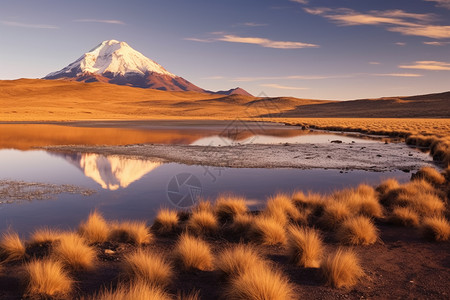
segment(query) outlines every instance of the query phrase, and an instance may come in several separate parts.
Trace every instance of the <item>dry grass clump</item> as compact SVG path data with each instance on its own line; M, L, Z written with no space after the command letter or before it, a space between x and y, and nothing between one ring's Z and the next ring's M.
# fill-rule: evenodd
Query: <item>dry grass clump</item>
M206 210L201 210L199 211L194 211L190 217L187 223L187 227L189 231L197 235L205 234L206 235L215 233L218 229L219 225L216 217L213 212Z
M68 274L60 261L47 259L48 260L35 260L28 263L25 268L27 279L27 286L26 295L30 297L47 299L48 298L52 298L52 299L66 296L70 293L73 285L73 281Z
M279 271L263 265L259 265L239 274L230 280L230 282L225 292L225 298L235 300L260 300L264 299L279 300L283 300L298 299L294 292L293 288L286 277Z
M246 199L243 197L231 195L220 195L216 200L215 206L215 210L218 217L222 220L232 220L238 215L246 214L248 212L248 208L246 203Z
M422 167L417 173L413 175L411 179L414 180L418 180L422 179L434 185L441 185L445 183L445 177L435 169L431 167Z
M154 230L160 234L169 234L177 231L179 219L178 214L176 211L170 210L166 208L164 208L159 211L154 221L152 228Z
M198 238L191 236L187 234L180 235L180 237L175 247L174 253L174 257L177 262L183 269L188 270L196 269L201 270L208 270L212 269L213 265L213 256L211 252L210 246L204 241Z
M170 264L162 255L138 249L138 250L125 256L125 260L123 266L123 270L127 277L133 280L141 281L153 286L154 285L162 287L166 286L171 282L173 275L172 267Z
M300 213L292 200L291 196L286 194L280 193L269 198L266 205L266 210L264 211L264 215L279 219L280 222L285 222L286 217L296 222L303 222L305 221L302 214Z
M359 260L355 253L351 250L338 249L337 251L322 261L320 268L323 275L327 283L328 284L335 288L348 287L355 285L364 273L360 265Z
M126 221L119 223L114 223L111 225L112 227L110 238L115 241L134 244L137 245L146 244L150 243L153 237L149 231L147 227L145 222L139 221Z
M59 241L52 250L52 254L55 258L71 268L75 270L91 269L94 267L96 259L96 253L95 249L87 244L85 240L81 237L74 233L61 233Z
M289 229L288 250L291 260L298 265L302 267L313 268L318 268L319 266L323 251L323 243L320 234L317 230L309 228L303 227L291 226Z
M378 239L378 230L369 218L362 216L357 216L352 218L345 220L339 227L336 234L337 239L342 243L352 245L370 245L375 243Z
M342 222L351 216L352 214L346 203L337 201L333 200L335 199L331 199L325 206L323 212L318 221L320 225L328 229L333 229L337 226Z
M398 199L398 203L406 203L406 205L411 207L415 210L420 214L424 216L440 215L444 212L445 208L445 204L437 195L433 194L422 194L415 197L411 197L405 196L400 195Z
M340 202L345 203L349 210L354 213L378 218L383 216L383 209L381 205L378 200L375 190L371 187L367 185L363 184L354 189L345 189L341 191L335 192L332 196L334 200Z
M280 224L279 221L273 218L265 216L260 216L255 219L249 233L250 237L261 243L265 245L285 245L287 241L286 233L283 224Z
M213 207L212 203L208 200L201 200L197 202L197 203L192 209L193 212L204 211L214 212L213 211Z
M107 241L110 233L110 227L101 214L96 211L92 211L87 220L82 222L79 226L78 231L83 238L90 243L101 243Z
M34 231L31 235L30 239L28 241L29 244L39 244L48 243L48 242L52 243L59 239L60 235L61 235L61 231L46 227L42 227L44 228L39 228Z
M419 225L419 216L417 212L412 209L408 207L394 207L392 211L391 215L389 219L392 223L399 225L410 227L415 227Z
M308 207L316 210L317 209L323 208L325 204L325 199L322 194L317 193L309 192L305 195L302 191L298 191L293 193L292 197L292 201L298 206L303 207Z
M173 298L168 294L161 288L156 286L149 285L141 281L133 282L127 284L121 284L114 290L105 290L95 295L90 298L92 300L157 300L170 300Z
M266 263L257 249L252 246L242 244L238 244L227 249L220 253L216 260L215 265L218 270L228 277L233 277L249 271L250 269L261 265L265 265Z
M450 224L448 220L441 216L435 216L433 217L428 217L424 218L422 225L422 232L424 237L430 240L439 241L448 241L450 238Z
M249 214L241 214L243 215L238 215L233 219L233 223L230 225L230 229L235 233L241 235L239 236L245 235L249 232L255 219L253 215Z
M3 234L0 243L0 256L4 257L8 261L20 260L25 257L26 249L24 244L16 232L11 231Z
M392 190L397 188L401 186L400 185L398 181L396 179L390 178L391 179L384 180L381 184L376 187L376 190L380 195L382 197Z
M428 194L436 194L437 192L435 188L431 184L424 180L415 180L402 185L400 187L390 190L387 194L382 197L382 203L388 206L398 205L399 204L397 200L401 196L405 198L413 198L421 195Z
M179 291L177 295L177 300L200 300L200 291L198 290L194 290L186 294L185 292L181 292Z

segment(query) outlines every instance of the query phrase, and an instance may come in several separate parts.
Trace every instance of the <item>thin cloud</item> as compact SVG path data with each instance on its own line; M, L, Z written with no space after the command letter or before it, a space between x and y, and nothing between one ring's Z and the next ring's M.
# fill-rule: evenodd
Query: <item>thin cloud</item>
M40 29L59 29L59 27L58 26L42 24L33 24L17 22L9 21L1 21L0 23L6 26L15 27L27 28Z
M437 46L444 46L450 44L450 42L439 42L435 41L433 42L424 42L422 43L426 45Z
M422 74L408 73L387 73L385 74L373 74L371 75L376 76L397 77L420 77L424 76Z
M111 19L76 19L78 20L74 20L74 22L78 22L95 23L99 23L112 24L121 25L125 25L125 23L123 21Z
M214 42L218 41L234 43L238 43L258 45L266 48L285 49L315 48L319 47L319 45L307 43L291 41L276 41L264 38L256 37L242 37L237 35L217 33L218 36L204 39L200 38L185 38L185 40L200 42Z
M268 25L269 24L262 23L246 22L244 23L240 23L236 25L240 26L255 27L263 27Z
M341 26L356 26L361 25L384 26L388 31L395 32L405 35L427 37L437 39L450 38L450 26L438 25L431 24L436 18L435 14L426 13L411 13L401 10L392 10L382 11L374 10L364 13L358 12L352 9L346 8L330 9L332 8L303 8L308 13L324 17Z
M404 42L397 42L393 44L396 44L394 45L401 46L406 46L406 43Z
M438 7L443 7L449 9L450 9L450 0L426 0L424 1L431 2L436 2Z
M307 4L310 2L307 0L291 0L289 1L299 3L302 4Z
M414 64L410 65L400 65L399 68L408 69L418 69L422 70L441 71L450 71L450 63L437 61L416 61Z
M379 65L382 63L373 61L371 62L369 62L369 64L374 65Z
M201 79L210 80L220 80L226 78L222 76L211 76L209 77L205 77Z
M276 84L263 84L259 86L273 88L277 89L290 90L307 90L310 88L302 87L295 87L282 85Z

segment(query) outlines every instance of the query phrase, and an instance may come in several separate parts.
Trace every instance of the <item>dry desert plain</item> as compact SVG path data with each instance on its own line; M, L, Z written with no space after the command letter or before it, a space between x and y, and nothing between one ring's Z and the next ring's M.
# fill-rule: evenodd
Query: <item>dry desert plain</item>
M185 211L161 209L156 218L147 222L119 222L104 219L100 212L94 212L71 231L63 232L49 228L38 228L27 237L22 237L13 232L4 232L0 242L0 299L40 298L139 299L336 299L344 298L405 299L447 299L450 295L450 230L449 217L450 169L450 93L423 96L372 99L343 102L282 98L262 98L159 91L98 83L88 83L23 79L0 82L1 146L22 149L62 145L58 150L84 150L82 145L68 147L64 131L54 134L45 134L45 126L60 124L73 128L70 141L76 140L78 128L102 129L98 136L113 135L113 128L103 128L100 122L107 120L123 121L128 120L243 120L273 122L295 125L300 128L356 132L402 138L407 144L427 149L436 162L435 168L422 168L408 183L400 184L392 179L373 187L364 184L328 194L302 192L278 194L271 197L260 211L249 211L245 199L239 196L221 196L213 202L204 201ZM43 126L20 141L15 137L14 125L26 126L31 124ZM123 145L130 142L125 140L109 146L108 152L126 154ZM90 147L89 151L102 153L102 147ZM155 144L162 143L165 136L154 140ZM151 146L137 145L144 151Z

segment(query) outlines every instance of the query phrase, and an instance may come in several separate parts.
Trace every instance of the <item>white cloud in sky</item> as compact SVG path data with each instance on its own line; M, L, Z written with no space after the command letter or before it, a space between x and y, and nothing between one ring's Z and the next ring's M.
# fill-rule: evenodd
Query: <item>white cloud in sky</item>
M394 77L421 77L424 75L412 73L385 73L383 74L372 74L373 76Z
M307 90L310 88L302 87L298 87L288 86L277 84L261 84L260 86L262 87L266 87L278 89L289 90Z
M450 71L450 63L446 62L436 61L417 61L410 65L400 65L399 68L406 69L418 69L422 70L441 71Z
M427 41L422 43L426 45L437 46L442 46L449 45L450 43L450 42L441 42L433 41L429 42L431 41Z
M78 19L73 21L78 22L96 23L114 24L121 25L125 25L125 23L123 21L110 19Z
M15 27L29 28L40 29L56 29L60 28L58 26L42 24L32 24L19 22L9 21L0 21L0 23L6 26Z
M437 6L442 7L449 9L450 9L450 0L426 0L424 1L432 2L436 2L437 4Z

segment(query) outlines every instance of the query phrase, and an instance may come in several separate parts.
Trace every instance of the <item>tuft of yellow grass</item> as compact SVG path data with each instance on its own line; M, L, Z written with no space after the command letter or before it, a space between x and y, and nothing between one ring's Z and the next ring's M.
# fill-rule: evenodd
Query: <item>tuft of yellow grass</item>
M417 173L413 175L411 179L414 180L422 179L434 185L441 185L445 183L445 177L435 169L432 167L422 167Z
M424 237L430 240L439 241L448 241L450 238L450 225L449 221L445 218L441 216L436 216L432 217L428 217L424 218L422 225L422 232Z
M248 212L248 208L246 202L246 198L229 194L225 194L220 196L216 199L215 206L215 210L218 217L222 220L232 220L238 215L246 214Z
M263 264L247 270L248 271L243 272L232 278L226 289L225 294L225 299L242 300L260 300L264 299L279 300L284 300L297 299L292 286L287 278L278 270L269 268Z
M118 223L116 222L112 223L112 228L110 236L111 239L119 242L128 243L139 245L146 244L150 243L153 238L152 234L149 231L145 222L139 221L126 221Z
M322 239L320 234L317 230L305 227L291 226L289 227L288 244L288 252L291 259L294 263L302 267L311 268L318 268L320 265L320 261L322 257L323 251L323 244Z
M363 275L364 273L360 265L359 260L355 253L351 250L345 250L341 248L334 253L330 255L322 261L320 268L323 275L327 283L328 284L335 288L350 287L356 284Z
M290 195L282 193L279 193L269 198L266 205L266 209L264 212L265 215L270 216L278 219L280 215L280 222L284 222L284 219L280 213L280 212L286 216L290 219L296 222L303 222L305 221L302 214L298 210L293 201Z
M205 271L206 270L211 270L213 267L213 257L210 246L204 241L198 238L189 235L185 233L181 235L176 245L173 253L175 259L180 266L185 270L189 270L196 269Z
M215 262L215 267L228 277L233 277L249 271L252 268L262 265L267 265L260 253L255 247L247 245L241 244L237 244L239 245L232 246L226 249L219 254Z
M178 224L179 220L177 212L166 208L162 208L164 209L159 210L153 224L152 229L157 231L160 234L167 234L175 232L178 228Z
M250 237L261 243L265 245L286 245L287 240L284 224L280 224L279 221L273 218L262 215L255 218L250 231Z
M110 234L110 228L108 224L100 213L96 211L91 212L87 220L82 222L79 226L78 231L83 238L90 243L101 243L107 241Z
M218 229L219 226L217 218L212 211L205 210L198 211L194 211L190 217L187 223L187 227L189 231L197 235L206 235L215 233Z
M186 294L185 292L181 292L179 291L177 295L177 300L200 300L200 291L198 290L194 290Z
M425 216L441 215L445 209L445 205L443 201L435 194L421 193L412 195L408 194L400 194L396 200L396 203L401 206L408 206L412 208L420 214L420 215Z
M149 285L142 281L138 281L127 284L122 283L114 290L104 290L90 298L92 300L156 300L172 300L172 297L168 294L161 288L156 286Z
M26 249L24 244L17 233L12 231L10 231L3 234L0 241L0 254L5 257L5 260L10 261L20 260L25 257Z
M56 260L47 259L45 260L34 260L28 263L25 268L27 279L27 288L26 293L28 297L43 298L57 298L66 296L71 292L73 284L73 280L72 280L61 262Z
M408 207L394 207L391 214L390 218L389 218L392 223L399 225L410 227L415 227L419 225L419 216L417 212L412 209Z
M192 210L193 212L200 211L206 211L213 212L213 206L209 200L199 200L195 206L194 206Z
M342 243L352 245L370 245L375 243L378 239L378 230L369 218L362 216L357 216L352 218L345 220L339 227L336 234L337 239Z
M28 241L29 244L41 244L49 242L52 243L59 239L60 235L61 235L61 231L57 230L47 227L42 227L44 228L39 228L34 231L31 235L30 239Z
M391 179L384 180L381 184L376 187L376 190L381 196L382 197L392 190L398 188L400 185L398 181L396 179L390 178Z
M127 277L135 281L141 281L153 286L165 287L170 284L173 276L173 270L171 265L162 255L140 249L130 254L126 255L123 266L123 270Z
M96 260L96 252L94 248L88 245L84 239L76 234L75 233L67 232L60 235L59 243L58 243L53 247L52 252L53 257L60 261L69 267L75 270L80 270L91 269L94 267Z
M333 229L352 215L351 212L346 203L337 201L331 198L326 204L324 208L323 212L318 221L320 225L328 229Z
M250 230L255 219L253 215L249 214L243 214L241 215L237 215L233 220L233 222L230 227L233 232L242 236L242 235L246 235Z
M336 201L344 203L348 208L352 212L356 214L360 214L368 216L373 217L379 218L383 216L383 209L381 205L378 200L377 194L373 188L365 184L361 184L355 189L346 189L333 193L332 197Z

